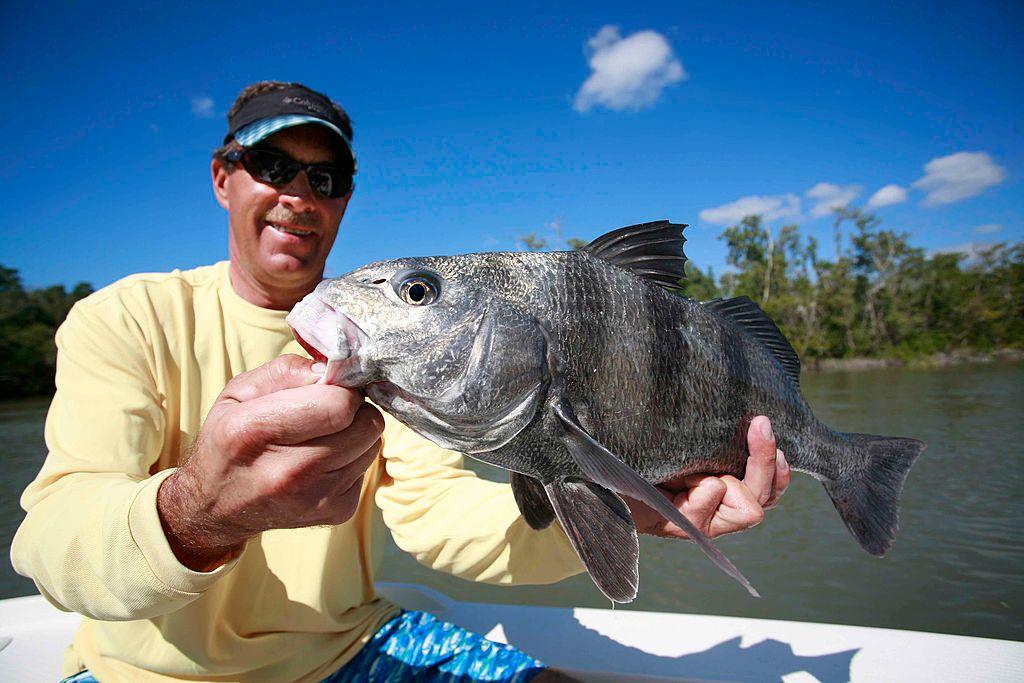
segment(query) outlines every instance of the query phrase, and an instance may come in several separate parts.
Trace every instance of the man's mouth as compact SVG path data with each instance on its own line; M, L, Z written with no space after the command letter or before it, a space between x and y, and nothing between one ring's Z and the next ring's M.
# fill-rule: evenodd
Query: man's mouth
M280 233L296 236L302 238L308 237L314 235L316 231L314 230L299 228L283 224L267 221L266 226Z

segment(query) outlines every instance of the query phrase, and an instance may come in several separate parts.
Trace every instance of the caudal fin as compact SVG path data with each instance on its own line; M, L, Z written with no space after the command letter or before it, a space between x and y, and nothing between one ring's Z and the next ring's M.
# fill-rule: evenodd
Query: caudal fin
M843 477L833 480L825 480L824 485L847 527L866 551L877 556L882 556L891 548L898 526L898 503L909 469L925 447L924 443L915 439L851 433L845 435L855 460L862 465L847 470Z

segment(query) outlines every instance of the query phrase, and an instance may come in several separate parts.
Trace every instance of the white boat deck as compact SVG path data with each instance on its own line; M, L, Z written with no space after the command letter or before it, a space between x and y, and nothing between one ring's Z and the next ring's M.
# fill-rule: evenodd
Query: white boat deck
M1024 681L1024 643L971 637L860 627L755 619L615 610L530 607L459 602L433 590L410 584L380 584L380 592L402 607L424 610L495 640L514 644L541 659L586 681L772 681L829 683L847 681ZM0 601L0 681L58 681L61 658L80 617L57 611L39 596Z

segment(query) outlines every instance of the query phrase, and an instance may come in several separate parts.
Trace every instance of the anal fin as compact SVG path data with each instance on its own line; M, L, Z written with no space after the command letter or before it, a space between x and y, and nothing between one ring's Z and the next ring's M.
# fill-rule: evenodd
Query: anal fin
M615 492L641 501L681 528L717 566L744 586L751 595L759 597L758 592L728 558L653 485L647 481L591 436L578 422L572 408L564 398L554 403L553 411L566 429L566 444L572 457L587 478Z
M546 529L554 519L555 514L543 484L535 478L510 470L510 482L516 502L524 518L530 527L536 530Z
M617 495L591 482L575 481L557 481L544 485L554 511L574 548L588 570L595 584L611 601L622 603L630 602L636 597L638 582L639 540L627 506Z

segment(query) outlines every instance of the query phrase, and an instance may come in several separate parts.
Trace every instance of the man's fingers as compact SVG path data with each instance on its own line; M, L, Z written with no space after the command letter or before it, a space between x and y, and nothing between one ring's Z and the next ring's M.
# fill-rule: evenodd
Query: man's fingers
M743 482L755 496L759 504L764 505L772 496L774 479L776 474L776 442L769 419L764 416L757 416L752 420L747 432L748 456Z
M225 401L244 402L285 389L299 387L315 383L323 373L323 368L313 369L313 361L294 354L286 354L253 370L240 374L227 383L218 400Z
M333 470L326 472L327 476L337 476L336 490L346 491L353 481L361 477L372 464L379 453L381 444L379 438L372 446L366 449L355 458Z
M347 522L355 513L358 508L364 476L360 474L357 478L344 487L338 487L327 502L326 510L327 514L322 519L322 523L329 524L341 524Z
M748 529L760 523L764 517L763 507L748 486L731 475L725 475L720 478L726 489L722 504L718 511L712 523L710 536L714 537Z
M351 467L359 468L358 461L367 461L363 468L367 467L379 451L381 446L380 434L371 418L365 419L358 417L349 428L340 432L320 437L292 446L275 447L274 452L290 463L301 461L305 464L303 469L316 477L330 476ZM367 404L367 410L376 410Z
M372 413L377 410L371 404L364 404L349 428L341 432L324 436L302 444L302 447L312 447L323 454L319 458L318 471L328 474L344 469L359 459L372 459L380 449L380 440L381 430L377 419Z
M743 481L729 475L716 476L695 474L677 477L658 486L663 490L675 492L673 500L675 505L689 520L711 538L752 527L761 522L764 516L764 507L775 503L789 485L790 471L783 455L776 447L776 441L769 418L757 415L750 423L747 433L748 457ZM680 537L684 535L673 525L660 521L646 524L656 535ZM647 520L648 514L630 505L635 520Z
M724 481L718 476L697 476L691 479L692 487L684 494L677 496L675 502L681 513L706 534L710 533L712 522L727 492L727 487Z
M773 507L778 501L790 484L791 478L791 471L789 466L782 451L778 450L776 454L776 469L774 485L772 493L769 499L764 505L765 508Z
M347 429L364 403L362 396L353 390L331 385L309 385L280 391L248 401L237 408L225 422L223 437L242 449L248 446L262 451L269 445L294 445ZM383 419L374 407L367 418L376 421L383 430Z
M366 470L370 467L379 453L382 443L379 438L357 457L334 470L326 472L321 476L331 481L331 493L321 501L319 506L324 514L321 522L329 524L340 524L348 520L356 511Z

